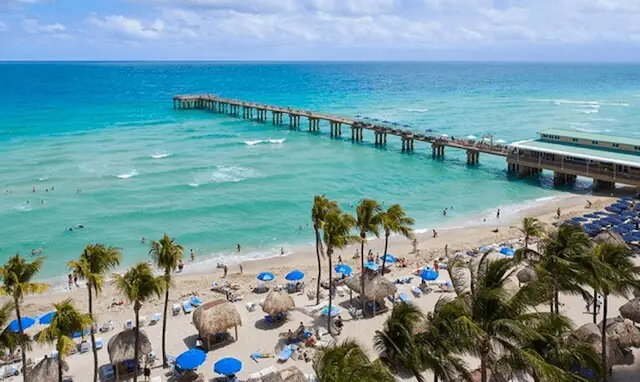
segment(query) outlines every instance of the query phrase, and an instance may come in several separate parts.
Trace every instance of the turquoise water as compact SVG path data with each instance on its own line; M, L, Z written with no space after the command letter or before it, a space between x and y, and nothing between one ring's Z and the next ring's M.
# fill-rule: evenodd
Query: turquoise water
M468 216L491 216L498 206L515 210L535 200L563 193L550 187L550 179L520 181L507 179L505 160L483 156L479 167L467 168L464 151L448 150L446 160L432 160L429 147L417 142L415 154L400 153L400 142L390 137L387 149L373 148L373 137L365 134L366 144L351 144L350 137L331 139L324 124L320 134L303 131L289 131L288 125L276 126L197 111L173 111L172 95L200 92L352 116L358 114L412 125L417 132L427 129L455 136L492 134L507 141L532 138L538 130L553 127L640 136L640 65L408 63L306 63L288 64L210 63L0 63L0 221L0 262L16 252L28 255L32 249L43 248L49 259L42 277L64 279L66 261L77 256L87 243L100 242L123 247L125 265L147 257L148 245L140 244L140 237L158 238L166 231L210 262L269 256L313 242L312 232L307 227L313 194L322 193L341 202L346 209L363 197L372 197L388 203L401 203L423 229L462 220ZM440 213L444 207L454 207L446 218ZM240 255L235 252L237 242L243 246ZM85 228L64 231L81 223Z

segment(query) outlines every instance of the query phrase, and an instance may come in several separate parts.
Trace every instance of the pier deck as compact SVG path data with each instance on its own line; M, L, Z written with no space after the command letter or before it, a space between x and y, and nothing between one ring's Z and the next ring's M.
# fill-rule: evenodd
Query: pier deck
M555 183L562 184L571 183L579 176L593 178L595 188L610 188L619 183L640 187L640 154L634 153L627 155L627 161L621 162L613 159L611 153L597 152L587 155L574 148L555 142L551 143L559 146L552 150L547 147L538 147L534 144L525 145L521 142L509 145L495 144L490 136L477 141L473 139L459 138L425 134L399 128L397 124L370 120L366 118L351 118L295 108L278 106L221 97L211 94L177 95L173 97L173 109L198 109L246 118L266 122L270 112L272 124L283 124L283 116L287 115L290 129L295 130L300 128L301 118L306 118L310 131L320 131L320 120L330 123L330 136L342 136L342 126L348 126L351 130L351 139L354 143L363 141L363 130L373 131L376 146L386 146L388 135L400 137L403 152L413 152L415 141L424 142L431 145L433 158L444 158L446 147L465 150L467 154L467 165L475 165L479 163L480 153L505 157L508 164L508 171L521 177L540 174L543 169L553 171ZM580 137L567 137L573 142L578 142ZM625 137L616 137L612 141L625 140ZM546 138L547 134L541 134L542 139ZM548 142L537 146L548 146Z

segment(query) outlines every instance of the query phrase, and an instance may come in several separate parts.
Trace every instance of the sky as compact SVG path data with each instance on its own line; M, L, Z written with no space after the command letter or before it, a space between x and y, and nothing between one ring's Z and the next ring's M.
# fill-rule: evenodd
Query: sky
M0 60L277 60L281 61L304 60L386 60L551 61L640 61L640 0L0 0Z

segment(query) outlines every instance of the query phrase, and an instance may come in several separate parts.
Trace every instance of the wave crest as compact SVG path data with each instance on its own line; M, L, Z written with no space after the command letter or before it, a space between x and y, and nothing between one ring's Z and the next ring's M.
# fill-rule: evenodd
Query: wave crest
M169 157L173 155L172 153L156 153L151 155L151 158L156 159L161 159Z
M249 146L252 146L262 144L282 144L286 141L286 137L281 139L274 139L258 140L244 141L243 143Z
M138 175L138 172L134 169L126 173L125 173L117 175L118 178L121 179L128 179L130 178Z

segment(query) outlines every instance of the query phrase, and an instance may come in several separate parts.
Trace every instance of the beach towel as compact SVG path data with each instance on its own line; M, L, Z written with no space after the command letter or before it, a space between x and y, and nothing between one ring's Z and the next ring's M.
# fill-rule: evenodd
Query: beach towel
M278 361L283 362L285 362L290 359L294 351L294 348L290 345L289 345L279 353L278 357Z
M182 305L184 311L186 315L192 312L193 308L190 302L191 301L185 300Z
M202 303L200 299L196 296L190 296L190 302L193 306L197 307L201 305L202 305Z

